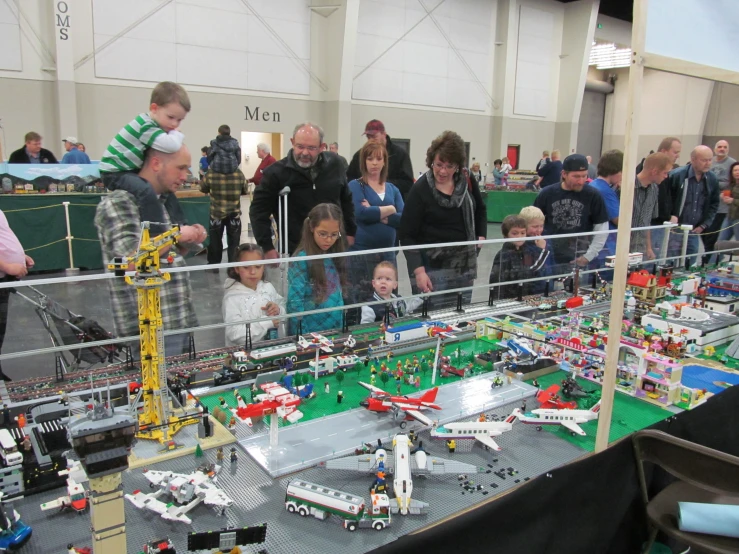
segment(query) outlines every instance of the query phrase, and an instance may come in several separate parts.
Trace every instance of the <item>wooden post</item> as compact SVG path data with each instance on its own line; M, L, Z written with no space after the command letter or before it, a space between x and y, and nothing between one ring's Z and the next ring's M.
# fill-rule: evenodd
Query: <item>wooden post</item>
M638 142L640 130L641 99L643 76L643 62L647 16L648 0L634 0L632 36L632 55L629 75L625 137L625 146L619 217L620 223L617 234L617 242L605 368L603 380L601 405L595 447L596 453L605 450L608 446L613 407L621 333L621 322L623 318L625 292L632 220Z

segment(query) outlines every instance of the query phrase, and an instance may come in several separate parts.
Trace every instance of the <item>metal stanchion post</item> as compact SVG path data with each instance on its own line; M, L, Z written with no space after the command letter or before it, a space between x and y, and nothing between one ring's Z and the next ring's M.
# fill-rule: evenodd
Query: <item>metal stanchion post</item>
M72 243L73 237L71 234L71 227L69 213L69 209L70 201L65 201L61 204L63 204L65 213L66 231L66 239L68 243L69 263L69 268L65 269L65 273L79 273L79 268L76 268L74 264L73 251L73 247Z
M683 233L681 249L680 266L685 267L686 263L687 251L689 235L690 230L692 230L692 225L681 225L680 228L682 229Z

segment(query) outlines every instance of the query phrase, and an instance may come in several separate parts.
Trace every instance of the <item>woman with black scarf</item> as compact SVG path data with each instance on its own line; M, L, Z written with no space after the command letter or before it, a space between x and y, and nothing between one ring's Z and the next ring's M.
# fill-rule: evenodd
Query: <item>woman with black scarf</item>
M427 152L426 163L429 170L416 181L408 194L400 225L401 246L431 245L440 243L485 240L487 231L487 210L478 187L474 185L465 168L465 148L463 138L451 131L446 131L433 141ZM465 246L424 248L404 251L412 281L413 294L453 289L472 285L477 273L477 246ZM435 307L456 304L457 294L431 296L431 304ZM471 299L471 291L467 291L464 295L466 303Z

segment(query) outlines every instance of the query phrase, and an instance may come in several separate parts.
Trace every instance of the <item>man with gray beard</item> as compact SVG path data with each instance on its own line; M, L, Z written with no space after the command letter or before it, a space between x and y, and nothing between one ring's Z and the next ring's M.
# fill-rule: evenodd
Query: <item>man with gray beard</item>
M340 207L343 213L344 229L348 245L353 244L356 228L352 198L343 165L338 155L325 150L324 132L318 125L311 123L302 123L296 126L291 141L292 147L285 158L273 164L264 171L260 186L255 189L250 209L250 218L255 240L264 250L266 259L276 259L278 255L273 242L270 216L274 217L279 230L284 228L279 218L280 191L286 186L290 188L287 203L287 233L290 256L295 251L300 240L303 223L311 209L321 203L333 203Z

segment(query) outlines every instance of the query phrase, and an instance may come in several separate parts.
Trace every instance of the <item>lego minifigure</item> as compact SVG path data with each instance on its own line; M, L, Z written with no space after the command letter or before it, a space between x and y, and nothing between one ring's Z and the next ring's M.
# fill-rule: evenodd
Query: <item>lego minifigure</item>
M11 422L12 422L10 409L7 404L3 404L2 414L3 416L3 427L6 428L10 428Z
M408 437L411 443L414 443L416 439L416 435L415 430L411 429L409 432Z
M223 461L224 457L223 447L218 447L216 453L216 458L217 462L221 463Z
M343 400L343 391L338 391L337 396L337 403L341 404Z
M376 375L374 374L373 373L370 377L370 385L375 386L376 382Z
M396 392L399 396L401 393L401 383L399 382L397 382L396 388Z
M456 448L456 442L454 439L450 439L446 441L446 443L449 453L454 453Z
M235 447L232 447L230 450L230 462L233 463L237 461L238 459L238 455Z
M324 392L327 394L331 393L330 392L330 386L328 382L325 382L324 387Z

